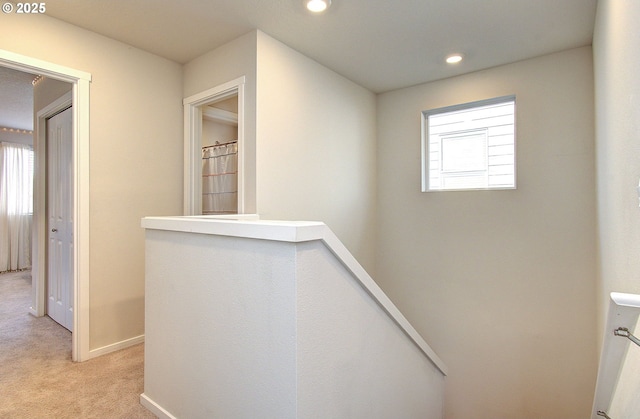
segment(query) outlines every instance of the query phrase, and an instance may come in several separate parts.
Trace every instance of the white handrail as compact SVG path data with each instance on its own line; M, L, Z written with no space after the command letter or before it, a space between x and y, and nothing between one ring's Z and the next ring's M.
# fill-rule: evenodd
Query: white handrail
M613 398L630 342L626 339L622 339L614 332L620 328L625 328L633 331L640 315L640 294L610 293L611 298L607 317L606 326L599 367L591 419L601 419L610 409Z

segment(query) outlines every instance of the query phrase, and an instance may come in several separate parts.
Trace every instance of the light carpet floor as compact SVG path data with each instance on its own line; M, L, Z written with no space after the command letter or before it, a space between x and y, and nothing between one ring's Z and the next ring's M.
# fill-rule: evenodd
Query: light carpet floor
M28 313L30 305L31 271L0 274L0 419L72 419L77 418L120 419L155 418L155 416L139 404L139 396L143 391L143 370L144 348L142 344L80 363L71 362L71 333L48 317L36 318Z

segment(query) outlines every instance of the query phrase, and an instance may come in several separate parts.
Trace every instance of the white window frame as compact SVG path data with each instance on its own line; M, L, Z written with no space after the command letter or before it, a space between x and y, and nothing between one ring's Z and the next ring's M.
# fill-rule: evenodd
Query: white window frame
M515 95L505 96L435 109L422 112L422 192L451 191L488 190L511 190L516 189L517 182L516 157L516 134ZM432 156L429 127L429 118L436 115L489 106L512 103L514 107L513 124L513 185L499 186L490 186L488 179L491 168L488 152L490 144L486 143L486 152L483 158L486 163L485 167L466 170L447 170L441 167L440 172L441 177L451 179L469 174L480 178L484 177L483 186L477 187L469 186L457 187L431 186L430 181L430 160ZM468 136L479 136L483 135L488 136L488 127L481 126L446 132L440 138L439 144L435 144L441 148L436 150L440 153L437 158L440 165L444 165L444 142L448 139L458 139Z

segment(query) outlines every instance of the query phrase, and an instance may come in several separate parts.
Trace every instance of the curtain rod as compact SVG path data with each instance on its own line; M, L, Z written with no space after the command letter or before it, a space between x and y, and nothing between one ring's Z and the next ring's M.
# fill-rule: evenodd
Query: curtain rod
M203 146L202 148L209 148L214 147L223 146L235 143L237 143L238 140L233 140L228 142L222 143L218 143L220 142L216 141L216 144L207 146Z

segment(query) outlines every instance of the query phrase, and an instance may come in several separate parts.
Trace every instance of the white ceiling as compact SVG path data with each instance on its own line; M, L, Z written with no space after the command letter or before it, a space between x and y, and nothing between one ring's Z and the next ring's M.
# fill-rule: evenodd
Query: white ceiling
M46 3L48 15L154 53L180 63L185 63L253 29L260 30L374 92L382 92L563 50L591 44L597 0L334 0L330 9L322 15L311 15L304 8L301 0L51 0ZM464 62L454 68L445 66L443 58L451 52L462 52L466 57Z
M597 0L334 0L330 9L322 15L312 15L304 9L302 0L50 0L46 2L47 15L104 35L180 63L185 63L254 29L259 29L329 68L374 92L378 93L496 66L550 53L591 44ZM0 78L0 124L22 129L23 122L8 125L6 121L16 104L7 107L6 74ZM444 64L445 56L453 52L462 52L466 59L455 67Z
M32 82L35 76L31 74L26 73L2 67L0 67L0 129L5 128L9 128L23 130L33 130L33 87Z

